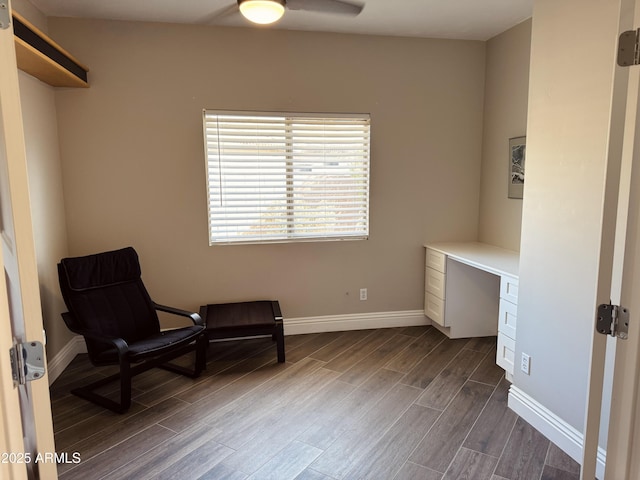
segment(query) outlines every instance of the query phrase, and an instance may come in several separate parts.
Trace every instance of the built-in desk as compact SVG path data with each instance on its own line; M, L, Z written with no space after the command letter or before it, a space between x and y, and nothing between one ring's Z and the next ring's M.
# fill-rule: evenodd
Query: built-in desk
M448 242L426 244L425 271L425 315L431 319L433 325L451 338L498 336L497 364L506 370L508 378L513 374L517 315L518 281L519 253L486 244L474 242Z

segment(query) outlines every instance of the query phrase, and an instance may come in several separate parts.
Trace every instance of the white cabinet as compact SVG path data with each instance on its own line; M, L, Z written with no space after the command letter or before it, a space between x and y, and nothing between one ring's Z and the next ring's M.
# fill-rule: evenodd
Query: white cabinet
M515 347L517 320L518 284L518 278L502 275L501 280L498 328L497 354L496 363L506 371L507 375L507 379L511 380L514 373L515 353Z
M434 270L439 272L446 273L446 255L443 253L428 247L426 249L426 267Z
M427 248L426 253L425 280L425 314L434 322L442 326L447 326L445 322L445 301L446 279L446 257L443 253Z
M515 357L515 340L499 332L497 339L497 349L496 364L505 370L507 380L512 381L514 369Z
M498 303L500 287L499 276L492 272L462 260L459 256L427 246L425 260L425 315L431 320L433 325L451 338L459 338L493 336L497 334Z
M480 337L497 335L498 349L496 362L506 371L507 379L511 380L514 370L516 329L517 325L518 279L519 256L516 252L477 242L447 242L426 245L425 268L425 296L424 303L425 315L431 319L433 326L452 338Z

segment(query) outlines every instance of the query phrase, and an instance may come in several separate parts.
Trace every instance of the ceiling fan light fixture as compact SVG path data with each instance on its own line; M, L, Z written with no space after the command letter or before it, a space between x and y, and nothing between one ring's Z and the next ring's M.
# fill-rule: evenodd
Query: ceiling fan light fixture
M239 8L243 16L252 22L260 24L270 24L276 22L283 16L285 9L285 4L284 0L239 0Z

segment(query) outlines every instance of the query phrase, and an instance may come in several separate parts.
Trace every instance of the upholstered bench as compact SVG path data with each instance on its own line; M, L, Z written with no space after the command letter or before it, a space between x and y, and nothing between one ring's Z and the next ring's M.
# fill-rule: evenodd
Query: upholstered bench
M263 300L258 301L218 304L209 304L200 307L200 315L206 324L206 332L209 340L220 339L226 339L264 335L271 335L276 342L278 362L285 362L285 353L283 323L283 319L278 301Z

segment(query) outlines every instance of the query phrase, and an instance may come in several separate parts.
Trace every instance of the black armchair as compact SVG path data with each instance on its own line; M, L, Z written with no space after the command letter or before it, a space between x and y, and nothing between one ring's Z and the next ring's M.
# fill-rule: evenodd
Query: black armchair
M208 342L204 323L198 314L158 304L152 301L142 281L138 255L132 247L87 256L62 259L57 267L62 295L69 311L61 314L69 330L84 336L90 361L95 365L119 365L119 373L71 391L76 395L118 413L125 413L131 405L131 381L134 376L155 367L161 367L193 378L198 377L205 367ZM181 328L161 331L157 311L161 311L190 318L194 325ZM120 380L120 401L117 402L98 394L94 390L116 380ZM190 351L195 351L195 367L190 369L166 363Z

